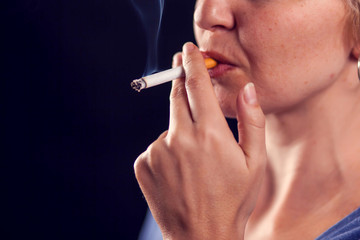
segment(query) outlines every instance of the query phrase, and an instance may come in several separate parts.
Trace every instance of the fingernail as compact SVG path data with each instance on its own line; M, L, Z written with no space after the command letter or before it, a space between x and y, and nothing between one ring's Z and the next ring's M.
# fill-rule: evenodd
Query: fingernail
M193 43L189 42L185 43L183 47L183 51L185 54L189 53L195 49L195 45Z
M247 104L255 106L259 104L258 103L256 92L255 89L254 84L250 82L251 83L246 84L246 85L244 89L244 99Z

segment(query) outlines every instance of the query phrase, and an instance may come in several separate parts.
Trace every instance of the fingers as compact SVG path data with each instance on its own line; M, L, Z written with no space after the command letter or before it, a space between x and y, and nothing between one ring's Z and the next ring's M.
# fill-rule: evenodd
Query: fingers
M153 151L155 150L153 149L159 149L159 147L168 134L168 131L165 131L159 136L157 140L148 147L148 149L139 156L138 157L134 163L134 169L135 175L139 183L141 188L143 189L143 185L151 184L153 182L154 168L158 168L155 165L160 162L158 162L156 157L152 157L158 152L162 152L158 150Z
M176 52L178 53L174 54L173 58L172 67L173 68L180 66L182 63L182 53L180 52Z
M184 124L191 123L192 121L191 110L190 112L185 86L185 82L184 78L173 80L172 85L172 89L170 95L170 117L169 130L173 130L177 128L180 124ZM182 56L181 52L174 55L173 62L173 68L182 65Z
M265 117L258 102L256 93L255 88L253 83L248 83L244 88L239 94L237 100L237 116L238 124L239 140L239 144L247 157L247 163L249 168L253 166L260 166L266 158L265 141Z
M191 43L186 43L183 48L183 64L185 72L186 77L185 82L185 86L190 109L191 109L191 114L194 122L200 122L203 120L209 121L210 120L215 120L220 117L224 118L216 97L209 75L204 63L203 56L195 45Z

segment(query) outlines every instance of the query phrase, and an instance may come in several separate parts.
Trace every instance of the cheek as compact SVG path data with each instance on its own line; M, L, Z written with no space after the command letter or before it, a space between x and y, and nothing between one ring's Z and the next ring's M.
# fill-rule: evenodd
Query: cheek
M206 31L200 28L195 24L194 24L193 28L194 30L195 40L200 47L201 42L204 41L204 36L205 38L204 33Z
M270 12L265 10L248 19L256 28L250 26L244 28L239 31L242 46L248 58L250 69L251 78L257 85L261 94L267 98L267 103L270 104L271 102L281 104L280 100L292 104L329 85L341 71L346 61L349 50L345 43L344 32L344 10L340 10L342 5L324 10L318 9L309 10L289 9L284 15L284 12Z

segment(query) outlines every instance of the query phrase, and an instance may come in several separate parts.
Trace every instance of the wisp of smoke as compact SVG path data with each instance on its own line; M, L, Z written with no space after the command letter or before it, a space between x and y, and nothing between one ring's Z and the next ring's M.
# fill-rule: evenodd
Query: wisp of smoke
M164 6L164 0L131 0L140 17L144 27L147 40L147 58L146 65L144 73L144 76L151 74L158 70L158 45L160 29L162 17Z

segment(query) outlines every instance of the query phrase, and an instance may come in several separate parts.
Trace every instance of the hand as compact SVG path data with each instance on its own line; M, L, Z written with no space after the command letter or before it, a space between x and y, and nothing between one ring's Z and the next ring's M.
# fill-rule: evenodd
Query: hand
M170 122L168 131L164 132L144 153L139 156L134 165L136 177L155 219L161 228L164 239L242 239L246 223L255 205L264 172L266 158L264 126L265 122L264 116L256 98L254 84L248 84L239 94L237 100L237 112L239 136L239 143L234 139L220 108L201 54L197 47L191 43L186 43L183 50L183 64L186 74L186 79L177 79L173 83L170 99ZM175 57L175 65L179 65L181 60L179 55Z

